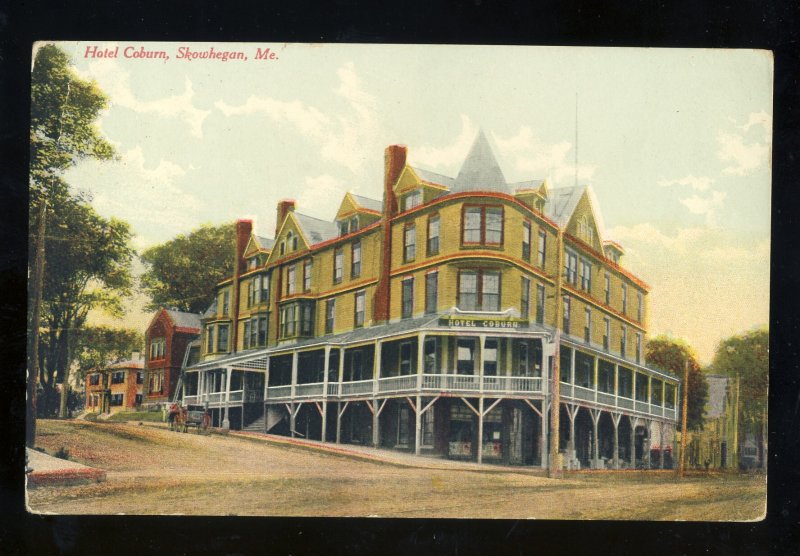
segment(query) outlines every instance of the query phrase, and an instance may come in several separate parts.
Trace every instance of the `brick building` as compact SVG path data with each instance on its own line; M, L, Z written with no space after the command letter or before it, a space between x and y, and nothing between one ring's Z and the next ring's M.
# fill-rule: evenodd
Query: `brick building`
M216 300L202 318L202 360L190 369L184 400L210 404L215 426L258 429L331 441L367 444L449 457L547 467L552 423L558 418L558 443L567 467L619 467L649 464L651 448L670 446L676 422L679 380L673 375L643 365L649 286L622 266L623 247L607 239L597 200L590 186L551 188L545 179L508 184L485 136L481 132L455 178L408 165L404 145L386 148L383 201L346 194L331 222L303 215L291 200L279 201L274 241L253 235L250 221L240 221L232 276L217 285Z
M99 413L112 413L136 409L142 404L144 359L135 351L130 360L121 361L110 365L103 369L88 373L85 379L85 409L90 412Z
M145 375L143 404L147 406L164 405L173 397L188 344L198 338L200 333L200 315L196 314L161 308L154 315L145 333L146 362L144 368Z

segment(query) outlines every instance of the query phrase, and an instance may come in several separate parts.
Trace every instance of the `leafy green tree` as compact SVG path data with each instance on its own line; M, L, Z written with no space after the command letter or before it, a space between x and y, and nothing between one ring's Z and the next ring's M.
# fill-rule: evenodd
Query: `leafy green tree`
M152 301L147 308L153 310L163 306L189 312L199 313L205 310L213 300L215 284L232 274L235 240L235 225L231 223L218 226L205 225L186 235L182 234L167 242L147 249L140 257L147 267L140 282Z
M739 437L743 440L748 432L754 435L761 454L761 459L763 463L764 444L766 440L767 409L768 403L769 343L769 331L765 327L727 338L718 345L711 367L714 372L739 380Z
M130 267L134 252L130 245L131 231L125 222L101 217L90 207L88 196L73 193L63 177L65 171L85 158L113 159L113 148L102 136L96 125L97 116L107 105L107 98L95 83L83 80L71 69L68 56L56 46L46 44L37 50L31 81L30 190L30 264L35 265L38 224L42 209L46 208L44 264L45 269L40 322L30 325L43 331L39 348L39 379L42 390L37 409L40 415L53 415L58 405L55 383L58 379L63 385L59 411L65 416L72 352L73 334L84 325L89 310L100 307L115 314L122 313L121 297L130 294L131 282ZM32 303L37 296L28 295Z
M116 362L129 358L134 351L143 352L144 344L144 335L138 330L127 328L117 328L106 326L85 326L75 334L74 350L79 378L83 379L88 371L105 367Z
M702 372L693 349L689 344L682 340L660 335L648 340L645 350L645 356L647 364L675 374L683 381L685 361L689 363L687 415L687 428L691 430L699 430L703 429L705 406L708 400L708 384ZM682 407L682 400L678 400L678 407Z

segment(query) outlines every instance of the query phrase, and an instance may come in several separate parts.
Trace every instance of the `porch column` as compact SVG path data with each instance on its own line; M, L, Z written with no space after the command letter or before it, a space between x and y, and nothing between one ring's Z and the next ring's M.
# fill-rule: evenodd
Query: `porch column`
M540 441L539 445L540 451L540 466L543 470L547 468L547 419L548 417L547 404L544 398L541 402L540 429Z
M376 341L375 346L373 377L374 378L373 397L373 410L372 414L373 418L372 429L372 440L373 446L377 448L380 440L378 403L377 396L379 389L379 381L381 370L382 341Z
M601 414L601 410L597 409L591 409L590 412L593 424L593 466L597 468L599 457L599 440L598 436L599 426L598 427L599 419Z
M622 413L611 413L612 422L614 426L613 445L613 469L619 469L619 433L618 429L621 418Z
M291 399L294 400L296 395L296 391L298 370L298 360L299 358L297 350L292 353L291 383Z
M336 424L336 433L335 440L336 444L340 444L341 438L341 417L342 413L341 408L341 402L336 402L336 411L337 415Z
M484 399L482 395L479 398L478 425L477 452L477 462L482 463L483 435L483 427L484 405ZM481 360L483 359L482 352L481 354ZM483 344L482 340L480 344Z
M264 382L264 394L263 398L265 401L268 397L269 378L269 374L270 358L267 356L266 363Z
M229 414L230 394L232 371L230 367L225 367L226 376L225 397L224 414L222 426L223 429L228 430L230 429Z
M629 415L629 419L631 427L630 436L630 465L632 469L636 468L635 440L635 430L638 424L639 419Z
M659 469L664 469L664 421L659 422Z
M421 397L419 394L416 396L415 419L415 454L420 456L421 450L421 423L422 417L421 412L422 408L421 401Z
M295 438L296 418L295 403L292 401L289 406L289 419L290 433L290 437Z
M325 442L327 438L326 431L327 433L327 408L328 386L329 360L330 350L330 346L326 345L324 349L323 380L323 398L322 403L321 426L321 441Z
M423 332L418 335L417 365L417 391L421 391L422 387L422 376L424 372L424 344L426 336Z
M566 405L567 411L570 422L570 433L567 445L567 449L568 457L571 460L575 459L576 450L575 449L575 418L579 409L578 405L575 408L574 414L570 406ZM555 434L560 434L560 431L555 431Z
M345 353L345 348L339 348L338 369L338 379L337 392L340 397L341 391L342 386L344 369Z
M478 367L479 383L480 392L482 393L484 388L483 381L485 358L485 345L486 335L481 334L479 337L479 348L480 348L478 361L479 363ZM481 398L481 403L483 403Z

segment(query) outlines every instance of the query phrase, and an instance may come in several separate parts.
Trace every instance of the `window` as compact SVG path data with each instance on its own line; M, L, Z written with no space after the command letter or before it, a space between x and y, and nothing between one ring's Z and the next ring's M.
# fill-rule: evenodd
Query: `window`
M335 249L334 254L334 262L333 281L335 285L341 282L343 277L343 250L341 247Z
M295 293L296 283L296 265L293 264L288 267L287 271L286 294L291 295Z
M499 311L500 303L500 272L478 270L474 271L459 271L458 308L465 311Z
M463 208L462 219L462 244L489 245L502 245L503 241L503 211L502 207L492 206L467 206Z
M627 314L627 285L624 283L621 284L622 300L622 312L623 314Z
M303 336L311 336L313 333L313 324L314 320L313 315L313 304L307 302L299 305L301 317L300 322L300 334Z
M662 406L662 397L663 381L653 378L651 380L651 388L650 403L657 406Z
M476 342L474 338L459 338L457 341L457 374L474 374L474 367Z
M644 297L642 292L637 292L637 302L638 300L637 309L637 321L641 323L643 320Z
M427 252L428 256L439 254L440 217L437 215L433 215L428 220L428 229Z
M267 317L262 317L258 319L258 345L263 347L267 345L268 329L268 321Z
M405 224L404 233L404 243L403 258L404 262L414 261L415 257L416 235L415 223Z
M431 447L433 446L434 438L434 419L433 412L429 410L422 414L421 433L422 431L421 444L422 446Z
M214 338L215 326L212 324L208 325L206 338L207 342L206 347L206 353L214 353Z
M666 383L665 386L665 407L669 409L674 409L675 405L676 393L676 388L674 384Z
M113 406L122 406L124 402L124 394L119 393L121 394L114 394L111 396L110 405Z
M581 289L588 292L591 291L591 281L592 267L590 262L581 258L580 263L580 285Z
M159 372L151 374L150 380L150 384L149 391L155 393L161 393L163 389L163 373Z
M255 304L255 296L256 288L255 284L256 280L261 278L257 276L252 280L248 282L247 289L247 306L248 308Z
M633 370L620 366L618 369L618 394L619 396L631 399L633 398Z
M296 303L282 308L281 313L281 336L284 338L288 338L296 336L297 332Z
M135 394L135 403L137 406L142 404L142 394Z
M151 360L161 359L165 357L165 347L166 343L165 338L155 338L151 340L149 354Z
M546 244L547 236L545 230L539 230L538 237L538 247L537 260L538 266L543 267L545 266L546 254Z
M608 317L604 317L604 323L603 344L603 348L606 352L610 349L610 345L611 325L610 319Z
M575 352L575 385L585 388L594 388L594 368L595 358L592 356L577 350Z
M636 373L635 378L635 397L636 401L647 402L648 400L648 377L641 373Z
M326 301L326 309L325 332L327 334L332 334L334 329L335 323L335 299L331 299Z
M342 236L346 235L349 233L348 222L346 221L341 221L338 223L339 229L339 235Z
M311 259L307 259L303 265L303 288L305 292L311 291L312 269L313 264Z
M218 325L217 351L228 351L228 341L229 325L225 324L226 325Z
M584 335L584 339L585 343L589 344L591 340L591 336L592 316L591 308L587 307L585 309L585 320Z
M256 268L258 265L258 258L256 257L252 257L247 260L247 266L248 270L252 270Z
M286 241L292 251L297 250L297 238L293 233L292 231L289 231L286 238Z
M587 243L591 244L593 241L593 229L591 225L587 216L582 216L578 221L578 234L580 238L585 240Z
M527 341L520 341L517 343L518 347L518 367L517 376L531 376L529 358L529 346Z
M261 303L269 303L269 280L270 276L268 275L261 276L260 288L260 292L258 301Z
M563 296L562 300L563 302L563 317L562 328L565 334L569 334L570 328L570 315L571 311L570 302L570 296Z
M243 330L243 349L249 349L251 345L251 321L244 321Z
M642 334L638 332L636 334L635 360L637 363L641 363L642 341Z
M413 278L407 278L402 281L402 318L410 318L413 313L413 304L414 300L413 293Z
M565 254L564 267L564 276L567 282L575 285L577 281L577 255L573 252L567 250Z
M621 327L620 350L620 355L624 358L626 354L627 342L627 329L624 325Z
M359 229L359 220L357 216L355 216L350 219L349 230L351 234Z
M484 363L483 374L486 376L496 376L498 372L498 341L495 339L486 339L484 343L484 350L483 359Z
M531 239L531 223L527 220L523 222L522 252L522 258L526 261L530 261Z
M361 327L364 325L365 317L365 291L361 291L355 293L355 308L354 323L355 327Z
M539 325L544 323L545 303L545 286L541 284L537 284L536 312L536 321Z
M424 342L424 373L436 373L438 369L437 353L438 351L438 339L434 337L426 338Z
M598 359L598 382L597 386L599 391L607 393L614 393L614 365L611 363L602 359Z
M100 375L97 373L95 373L90 375L90 382L89 380L90 385L99 385L100 381Z
M123 371L116 371L112 373L111 384L120 384L124 383L125 379L125 372Z
M607 272L604 277L604 299L606 305L610 305L610 277Z
M562 346L560 347L559 368L559 382L570 383L571 381L571 370L573 349Z
M431 272L426 275L426 286L425 309L425 314L431 314L437 312L438 300L438 272Z
M359 278L361 271L361 240L354 242L351 246L351 278Z
M400 344L400 375L408 375L413 373L413 357L412 342L404 342Z
M244 323L244 336L243 340L245 349L266 345L267 319L266 317L255 317Z
M409 210L415 207L420 205L422 202L422 193L421 189L418 189L410 193L409 193L403 197L402 210L404 211Z
M229 313L229 306L230 292L227 290L222 293L222 304L221 302L222 310L222 316L227 316Z
M521 318L527 319L529 315L530 303L530 279L523 276L521 279L521 291L520 314Z
M280 246L280 255L283 255L285 252L285 241L281 241Z

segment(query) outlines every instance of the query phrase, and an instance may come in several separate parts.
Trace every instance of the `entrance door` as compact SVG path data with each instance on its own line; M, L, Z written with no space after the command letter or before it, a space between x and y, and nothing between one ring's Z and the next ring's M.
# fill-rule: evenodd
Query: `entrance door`
M510 413L509 440L509 464L514 465L520 465L524 464L523 417L521 409L517 407L512 407Z

